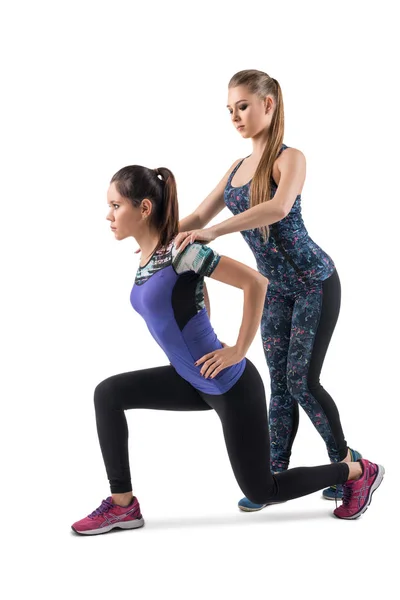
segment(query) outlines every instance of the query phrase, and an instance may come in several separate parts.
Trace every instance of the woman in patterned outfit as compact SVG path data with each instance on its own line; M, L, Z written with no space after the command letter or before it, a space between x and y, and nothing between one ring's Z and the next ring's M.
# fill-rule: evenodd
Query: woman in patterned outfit
M281 88L278 82L263 72L255 70L245 70L234 75L228 85L228 108L234 125L243 138L252 138L253 150L251 155L234 163L214 190L193 213L180 222L180 233L176 240L176 247L182 249L197 239L207 243L222 235L240 231L253 252L260 272L270 280L261 325L262 341L271 379L271 396L269 410L271 446L271 471L280 472L288 468L292 446L298 427L298 404L302 407L325 442L331 462L358 460L362 455L347 446L343 433L337 408L332 398L320 383L319 378L326 352L339 315L341 291L339 277L333 261L309 236L301 217L301 193L305 178L305 157L300 151L283 145L284 127L284 112ZM235 216L212 227L203 229L226 205ZM333 486L323 491L324 498L342 497L342 486ZM244 510L259 510L266 505L256 505L243 498L238 505Z

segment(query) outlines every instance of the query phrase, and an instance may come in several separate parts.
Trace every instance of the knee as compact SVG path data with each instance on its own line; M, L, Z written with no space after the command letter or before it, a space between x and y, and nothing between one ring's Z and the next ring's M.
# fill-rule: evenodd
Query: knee
M289 394L293 397L299 396L302 392L306 391L307 387L307 381L305 377L298 373L294 372L290 372L287 376L287 387Z
M247 493L245 492L246 497L254 504L267 504L268 502L273 500L276 494L276 486L274 482L272 483L262 487L263 488L247 490L249 491Z
M322 387L320 382L319 377L309 377L308 380L308 388L309 390L312 394L319 391Z
M95 387L94 394L94 405L97 413L106 403L110 403L112 397L114 396L113 391L113 376L104 380Z

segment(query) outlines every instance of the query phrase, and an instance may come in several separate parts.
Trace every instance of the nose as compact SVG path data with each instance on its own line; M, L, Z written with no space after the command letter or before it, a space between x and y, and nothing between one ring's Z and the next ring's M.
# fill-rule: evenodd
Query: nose
M232 121L235 122L239 120L239 113L235 108L232 113Z

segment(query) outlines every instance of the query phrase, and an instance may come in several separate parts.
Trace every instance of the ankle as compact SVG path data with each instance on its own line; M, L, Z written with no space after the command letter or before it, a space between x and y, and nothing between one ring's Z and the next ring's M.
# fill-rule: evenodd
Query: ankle
M127 493L113 494L112 495L112 499L114 504L124 507L128 506L131 502L133 498L133 493L131 492L125 492Z
M349 472L348 480L356 480L360 478L362 476L363 472L361 462L348 462ZM342 461L345 462L347 461Z

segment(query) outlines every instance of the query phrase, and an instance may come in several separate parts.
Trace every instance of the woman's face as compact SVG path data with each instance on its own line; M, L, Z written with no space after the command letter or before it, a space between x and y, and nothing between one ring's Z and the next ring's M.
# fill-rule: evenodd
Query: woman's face
M232 122L243 138L254 138L269 126L271 121L274 105L273 97L269 96L262 100L258 95L250 93L246 86L236 86L228 89L228 109L231 115Z
M145 225L148 214L148 205L151 204L148 200L144 200L139 207L134 207L130 200L120 195L114 182L110 184L107 194L107 202L110 209L106 218L111 224L111 228L117 240L121 240L131 236L135 237L141 231Z

